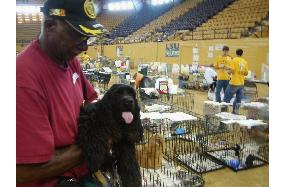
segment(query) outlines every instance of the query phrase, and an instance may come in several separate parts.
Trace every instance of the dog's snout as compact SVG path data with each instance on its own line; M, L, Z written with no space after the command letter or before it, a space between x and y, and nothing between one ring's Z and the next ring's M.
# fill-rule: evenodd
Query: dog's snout
M128 106L129 106L133 105L133 101L131 100L127 100L126 102L125 100L125 105Z
M133 106L134 102L132 98L124 98L123 100L124 106L129 107Z

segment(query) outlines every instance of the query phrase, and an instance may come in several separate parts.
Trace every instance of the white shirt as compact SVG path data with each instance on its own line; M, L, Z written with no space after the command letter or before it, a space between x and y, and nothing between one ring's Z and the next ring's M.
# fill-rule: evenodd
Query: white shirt
M126 63L127 70L128 68L129 70L129 60L126 60L125 64Z
M205 71L204 77L208 85L212 84L214 82L213 79L216 75L217 77L217 73L212 69L213 68L207 67Z
M116 67L121 67L121 65L122 61L120 60L116 60L115 63Z

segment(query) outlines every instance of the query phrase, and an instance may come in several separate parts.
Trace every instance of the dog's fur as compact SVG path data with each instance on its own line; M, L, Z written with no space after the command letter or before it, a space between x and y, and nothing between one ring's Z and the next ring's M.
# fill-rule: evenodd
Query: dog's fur
M141 141L143 136L143 130L140 119L140 110L137 102L135 90L130 86L119 84L114 84L107 92L102 99L96 103L89 104L81 108L79 120L79 129L78 144L82 149L91 175L92 174L100 170L111 170L114 163L116 164L119 176L123 187L138 187L142 186L141 176L139 166L135 154L135 143ZM122 117L122 112L131 112L134 118L131 124L126 124ZM109 152L111 148L113 160L109 159Z
M245 164L247 168L250 168L254 166L254 163L252 163L256 160L257 160L259 159L255 156L251 154L249 154L246 159Z

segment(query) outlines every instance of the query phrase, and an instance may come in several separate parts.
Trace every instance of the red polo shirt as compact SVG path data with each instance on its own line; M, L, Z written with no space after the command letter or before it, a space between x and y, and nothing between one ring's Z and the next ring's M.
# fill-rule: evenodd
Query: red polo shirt
M17 56L16 65L16 160L17 164L43 163L48 161L53 157L55 149L72 144L76 143L76 136L78 132L77 125L77 120L83 100L90 102L97 98L97 94L86 78L83 74L78 60L75 58L68 62L68 67L64 68L55 63L41 50L38 39L31 43L24 51ZM24 185L16 185L19 187L52 187L56 182L56 177ZM87 169L85 163L65 173L64 175L79 177L87 173Z

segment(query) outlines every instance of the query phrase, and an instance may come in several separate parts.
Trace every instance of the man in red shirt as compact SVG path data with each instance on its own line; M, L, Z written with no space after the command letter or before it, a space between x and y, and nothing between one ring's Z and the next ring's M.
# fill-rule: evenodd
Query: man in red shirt
M97 94L85 77L82 72L79 62L76 57L80 52L88 50L87 41L89 37L105 33L103 27L95 22L95 5L93 0L47 0L42 9L44 16L41 31L39 38L28 45L24 51L17 55L16 70L16 162L16 179L18 187L51 187L55 185L59 176L70 176L78 179L87 174L87 169L83 159L80 148L76 145L77 127L77 119L83 102L89 103L97 98Z

